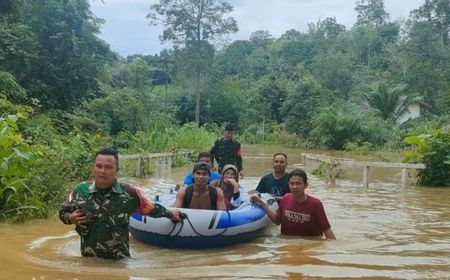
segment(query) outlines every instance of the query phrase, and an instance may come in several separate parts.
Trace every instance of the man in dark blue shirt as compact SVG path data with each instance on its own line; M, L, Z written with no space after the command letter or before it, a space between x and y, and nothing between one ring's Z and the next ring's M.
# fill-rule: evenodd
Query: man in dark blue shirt
M287 155L283 153L276 153L273 157L273 171L266 175L261 178L256 190L251 190L250 193L256 193L254 192L265 193L269 193L273 195L278 202L283 196L285 194L290 192L289 185L288 173L286 172L287 162Z

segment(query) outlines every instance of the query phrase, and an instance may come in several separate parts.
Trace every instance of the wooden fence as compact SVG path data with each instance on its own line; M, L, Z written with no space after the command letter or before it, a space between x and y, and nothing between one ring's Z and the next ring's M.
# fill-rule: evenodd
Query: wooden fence
M336 179L339 168L346 167L361 167L363 170L363 186L368 188L369 184L369 171L370 167L385 168L397 168L401 169L401 186L404 188L408 186L410 182L409 183L410 172L411 170L424 169L426 168L425 164L413 164L401 163L379 162L368 162L356 161L352 159L340 158L332 157L318 154L314 154L302 153L303 164L305 168L314 168L323 163L327 165L327 171L330 180L332 184L336 184Z
M157 169L160 168L170 168L173 166L188 163L193 152L189 151L181 151L174 153L165 153L143 154L121 155L119 157L119 163L122 165L120 162L129 161L134 161L134 177L144 177L149 175Z

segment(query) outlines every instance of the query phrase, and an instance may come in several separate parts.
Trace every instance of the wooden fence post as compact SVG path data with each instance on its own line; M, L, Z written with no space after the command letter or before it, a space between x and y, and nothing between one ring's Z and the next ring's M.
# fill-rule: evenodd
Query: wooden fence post
M135 177L141 177L141 163L142 157L139 155L136 160L135 165Z
M363 186L367 188L369 187L369 175L368 177L369 170L369 166L367 165L363 167Z
M401 186L404 190L407 187L408 183L408 170L407 168L403 168L401 174Z

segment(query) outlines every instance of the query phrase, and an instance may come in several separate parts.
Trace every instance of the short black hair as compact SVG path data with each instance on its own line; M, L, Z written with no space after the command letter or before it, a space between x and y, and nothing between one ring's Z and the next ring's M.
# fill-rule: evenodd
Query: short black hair
M289 173L288 177L289 181L293 176L298 176L302 178L303 178L304 183L307 183L307 176L306 172L301 169L297 169L299 168L295 169Z
M119 167L119 162L118 151L111 147L106 147L108 148L103 148L96 153L94 158L94 162L98 155L109 155L113 156L116 162L116 167L118 171Z
M197 159L197 162L200 161L201 158L204 157L209 157L210 161L211 159L211 154L208 152L200 152Z
M234 125L232 123L228 123L225 127L225 131L234 131L235 129Z
M281 152L277 152L279 153L275 153L273 156L273 159L276 159L274 158L280 155L283 156L286 160L287 162L288 159L286 154Z
M211 172L208 164L204 162L199 162L195 164L192 172L193 174L198 170L200 170L207 171L207 172L210 177L211 173Z

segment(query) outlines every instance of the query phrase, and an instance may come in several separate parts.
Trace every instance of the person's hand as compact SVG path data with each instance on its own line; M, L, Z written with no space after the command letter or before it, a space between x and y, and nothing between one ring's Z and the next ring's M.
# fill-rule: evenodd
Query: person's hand
M252 195L250 199L250 201L254 204L260 205L264 204L264 201L257 195Z
M70 214L69 219L70 223L73 224L83 227L85 227L87 224L87 217L84 210L80 209L76 209L75 211Z
M231 178L227 178L229 179L225 179L225 183L229 184L233 186L233 190L234 192L238 192L239 190L239 186L238 182L235 179Z
M178 209L172 209L171 212L172 212L172 216L171 220L174 222L178 222L182 220L181 215L181 211Z
M243 171L240 171L239 173L240 179L243 179L244 178Z
M256 189L252 189L248 191L248 194L253 195L253 194L257 194L258 192L257 193Z

